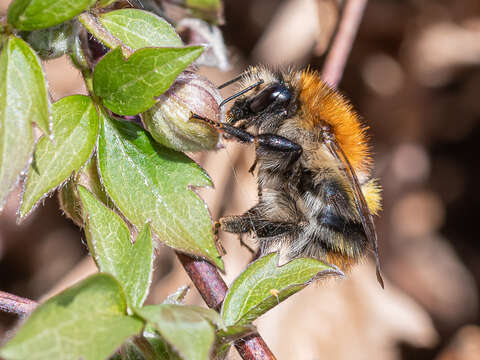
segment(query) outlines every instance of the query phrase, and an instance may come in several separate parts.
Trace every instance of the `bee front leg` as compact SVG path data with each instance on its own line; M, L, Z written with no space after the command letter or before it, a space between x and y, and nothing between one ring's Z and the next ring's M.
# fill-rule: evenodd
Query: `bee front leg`
M257 151L264 154L271 153L289 155L291 162L295 162L299 158L303 151L302 147L296 143L282 136L274 134L264 134L254 135L240 128L238 128L229 124L223 123L202 117L198 115L194 114L193 117L199 120L203 121L243 143L251 143L255 144Z

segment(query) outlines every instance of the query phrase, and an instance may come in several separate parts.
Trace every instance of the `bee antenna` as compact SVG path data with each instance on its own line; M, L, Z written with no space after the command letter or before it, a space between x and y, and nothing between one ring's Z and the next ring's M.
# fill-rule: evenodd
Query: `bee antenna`
M240 80L241 80L244 75L243 74L241 75L236 77L224 83L217 87L219 90L232 84Z
M241 80L242 78L251 74L251 71L244 73L224 83L217 87L219 90Z
M230 101L235 99L240 96L253 89L264 82L264 81L262 78L261 80L246 88L231 96L224 100L220 103L219 107L221 107Z

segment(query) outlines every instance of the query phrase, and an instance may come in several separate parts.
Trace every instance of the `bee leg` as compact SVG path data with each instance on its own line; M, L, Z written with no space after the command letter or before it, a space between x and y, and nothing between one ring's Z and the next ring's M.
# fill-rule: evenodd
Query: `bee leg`
M227 232L239 234L243 234L249 232L255 233L257 237L271 237L279 235L283 235L297 231L302 227L297 224L291 223L275 222L270 220L260 219L256 216L252 215L252 209L243 215L231 216L222 217L219 221L221 229Z
M219 252L220 256L222 256L226 255L226 251L219 237L219 230L221 226L219 221L215 221L214 225L213 226L213 235L214 243L216 247Z
M252 221L248 215L238 216L233 216L227 216L223 217L219 220L220 228L227 232L239 234L251 232L252 228Z
M243 239L242 234L239 234L239 241L241 245L242 246L246 248L252 255L255 255L256 251L249 246Z
M241 245L245 247L253 254L256 252L247 244L243 241L242 234L250 232L252 229L252 222L251 218L247 215L242 216L227 216L222 218L217 222L218 226L223 230L231 233L235 233L239 235L239 240Z

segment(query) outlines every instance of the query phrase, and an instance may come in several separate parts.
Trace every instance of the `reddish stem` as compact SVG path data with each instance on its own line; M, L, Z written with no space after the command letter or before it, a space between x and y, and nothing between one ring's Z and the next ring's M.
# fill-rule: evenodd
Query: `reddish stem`
M199 291L206 304L211 308L219 310L228 289L228 288L215 267L206 261L200 259L196 259L185 254L177 253L178 257L195 286ZM257 332L235 342L235 346L241 357L246 360L273 360L275 357L264 341Z
M338 28L327 56L325 62L322 73L323 80L332 87L337 87L342 77L346 62L352 47L355 38L368 0L346 0Z
M23 317L27 315L33 311L38 305L38 303L32 300L14 295L1 291L0 292L0 311L18 315L18 316Z
M187 255L177 252L178 257L195 286L198 290L208 307L219 310L228 289L228 288L224 281L220 276L216 268L208 262L200 259L195 259Z

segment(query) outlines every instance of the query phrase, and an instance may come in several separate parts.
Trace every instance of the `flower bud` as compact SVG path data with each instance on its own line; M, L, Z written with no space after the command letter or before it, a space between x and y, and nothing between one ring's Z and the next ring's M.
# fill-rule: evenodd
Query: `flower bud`
M78 173L67 181L58 191L58 196L60 207L68 218L69 218L77 225L81 227L85 226L83 215L82 204L77 191L78 184L85 187L97 197L97 199L107 205L109 204L108 198L100 179L97 168L96 158L93 156Z
M72 22L65 22L63 23L49 28L22 33L22 37L27 41L43 60L47 60L57 58L65 54L69 51L73 37L72 26Z
M143 115L143 122L145 127L156 141L167 147L180 151L194 151L211 150L217 148L219 140L219 134L217 130L198 119L192 118L192 114L217 121L223 121L223 114L220 109L221 97L217 89L209 80L190 71L186 71L179 75L169 90L160 96L157 103Z
M231 66L229 65L227 50L224 42L222 33L218 26L212 25L202 20L193 18L186 18L177 23L176 30L186 45L201 45L205 47L205 50L195 62L196 65L201 66L207 66L216 67L223 71L229 70Z

